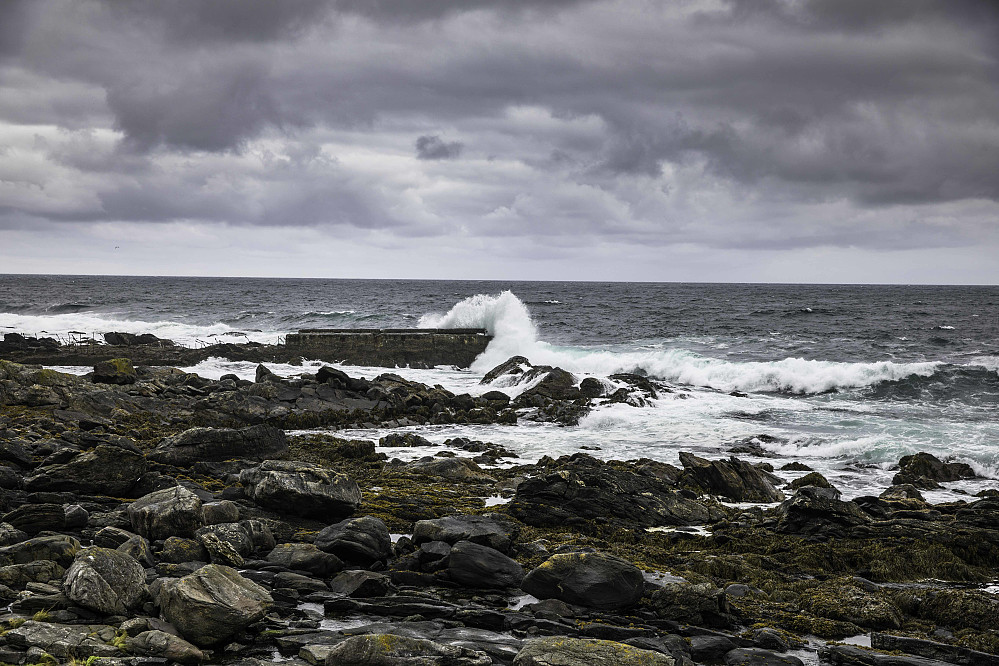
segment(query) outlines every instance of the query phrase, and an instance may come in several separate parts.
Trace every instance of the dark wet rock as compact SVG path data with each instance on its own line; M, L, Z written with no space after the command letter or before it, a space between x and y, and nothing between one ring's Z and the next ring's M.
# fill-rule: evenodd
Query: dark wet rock
M955 645L908 637L891 635L874 632L871 636L871 647L875 649L890 652L901 652L921 657L964 666L999 666L999 655L990 654Z
M320 466L302 462L269 460L256 467L243 471L240 475L240 481L244 484L247 497L262 506L280 512L320 518L331 518L346 517L354 513L360 504L361 494L357 484L345 475Z
M151 540L165 539L171 536L192 537L202 525L202 501L194 492L182 486L175 487L153 492L140 498L128 506L127 511L133 531Z
M251 536L242 523L223 523L205 526L197 531L195 536L211 553L211 549L206 542L206 538L211 535L228 545L231 549L242 557L249 557L255 550Z
M582 396L590 399L602 397L605 394L606 390L602 382L594 377L587 377L581 381L579 388Z
M293 570L305 571L319 577L326 578L342 570L344 564L337 556L322 551L313 544L285 543L276 545L267 555L266 560L274 564Z
M324 593L329 591L327 584L322 581L307 575L290 572L279 572L274 577L271 585L275 590L280 589L291 589L304 594L308 594L314 592L320 592Z
M824 476L817 472L811 472L803 476L790 482L789 487L796 490L797 489L806 486L835 489L834 487Z
M15 590L22 590L30 583L47 583L61 578L66 570L55 562L48 560L38 560L22 564L16 564L0 567L0 584Z
M96 383L122 385L135 383L137 379L137 374L130 359L122 358L116 358L103 361L96 363L92 376L92 381Z
M670 620L703 626L724 627L732 624L728 600L723 590L707 583L696 584L675 582L663 583L665 584L651 594L651 606L660 617Z
M89 547L80 551L66 573L62 588L67 598L84 607L106 615L126 615L137 608L147 596L144 568L139 562L125 553L100 547Z
M933 489L939 487L939 482L946 482L977 477L974 471L969 465L962 463L945 463L929 453L920 452L916 454L902 457L899 461L900 470L893 479L893 485L910 484L921 489Z
M822 663L837 666L943 666L939 661L922 657L911 657L885 654L858 647L846 645L826 645L819 648L818 653Z
M68 491L78 493L107 495L118 497L125 496L147 470L146 459L141 454L127 450L117 446L99 445L93 449L79 454L65 463L37 468L37 475L27 480L27 489L31 491Z
M776 528L778 532L827 538L845 536L853 527L869 523L872 519L863 512L857 504L852 502L844 502L838 499L839 492L832 489L805 486L798 489L790 499L784 501L776 510L778 521Z
M522 381L529 382L541 377L535 385L520 394L516 400L517 404L530 405L533 398L538 397L548 400L569 401L578 399L582 396L576 385L578 381L576 377L567 371L557 367L543 366L535 366L525 374Z
M283 430L268 425L257 425L241 429L213 428L193 428L171 437L166 438L147 456L151 460L180 467L186 467L201 461L218 461L236 458L246 460L272 458L284 455L288 450L288 444Z
M391 433L379 439L379 447L431 447L436 446L433 442L415 433Z
M0 522L0 548L24 541L28 538L28 534L23 531L16 528L8 523Z
M522 375L526 370L532 367L530 362L526 357L517 355L512 357L488 371L480 381L480 384L490 384L500 377L505 375L510 376Z
M914 500L920 503L925 503L925 499L916 487L911 484L902 484L898 485L894 485L888 488L879 495L880 499L890 502L902 502L910 500Z
M100 547L114 549L123 544L136 535L136 534L127 530L117 527L109 526L104 527L97 531L93 538L93 545Z
M605 610L627 608L637 603L644 593L644 577L640 569L625 560L600 553L586 553L574 552L554 555L526 575L521 586L524 591L540 599L556 598L569 603Z
M519 532L518 525L501 514L492 513L483 515L460 515L434 519L417 521L414 526L412 541L417 544L436 541L444 542L453 545L460 541L468 541L493 548L504 553L508 553Z
M35 535L43 531L61 531L66 528L66 512L63 504L45 503L38 504L23 504L15 509L3 515L0 520L30 535Z
M110 627L70 626L32 620L28 620L19 626L4 633L5 644L24 650L39 649L67 663L70 658L85 658L89 656L106 657L114 657L120 654L118 649L106 643L101 634L110 638L114 638L114 630Z
M401 469L412 474L437 477L450 481L477 483L496 483L496 479L488 475L474 462L468 458L458 457L447 458L425 457L404 465Z
M464 586L476 588L518 588L524 578L524 568L517 562L495 549L468 541L459 541L451 548L447 562L447 568L450 579Z
M733 639L727 636L710 635L698 635L690 637L690 655L693 660L699 663L717 663L722 661L727 653L738 647Z
M685 477L708 493L717 494L738 502L780 502L786 497L773 485L780 480L750 464L733 457L728 460L719 460L711 461L686 452L680 452L679 457L685 471Z
M371 634L350 637L333 648L329 653L325 663L330 666L487 666L493 663L491 658L484 652L454 645L441 644L430 640L389 634Z
M535 526L560 526L582 521L599 520L611 521L623 527L642 527L701 524L724 515L717 509L712 510L703 504L685 497L654 468L639 468L604 462L585 454L575 454L552 462L549 472L524 480L518 487L514 499L508 506L511 514L523 522Z
M252 519L239 521L240 526L250 539L254 549L258 551L268 551L276 545L276 539L267 524L260 520Z
M158 657L181 664L198 664L205 660L205 654L194 645L180 637L160 630L147 630L127 639L126 648L130 653L141 656Z
M803 666L802 660L792 655L783 655L760 648L737 648L725 653L724 658L726 666Z
M510 403L511 400L508 394L498 390L491 390L481 395L480 398L491 403L495 403L499 406L505 406Z
M202 520L205 525L211 525L227 523L233 523L239 521L239 508L237 504L228 500L223 500L204 503L202 504Z
M513 661L514 666L675 666L675 660L670 656L655 651L640 649L624 643L606 640L573 638L561 636L552 636L529 640Z
M810 472L814 470L812 468L802 463L795 461L784 465L780 467L780 470L785 471L795 471Z
M790 634L767 627L761 627L753 630L750 638L754 646L768 650L780 652L785 652L791 649L804 646L805 642L797 639L793 639Z
M387 575L375 572L358 570L340 572L329 584L329 588L332 592L355 598L383 597L392 590L391 580Z
M992 595L976 590L951 589L929 591L918 605L916 612L919 617L947 627L956 628L971 628L979 630L987 630L999 626L999 599Z
M192 574L178 579L165 578L160 580L156 591L158 604L165 619L176 627L186 639L199 646L208 646L221 643L248 625L262 618L273 601L265 589L243 577L232 568L211 564L199 569Z
M153 554L149 541L143 537L135 535L114 549L117 551L131 557L145 567L155 567L156 559Z
M29 468L34 466L34 462L30 453L26 450L21 442L15 439L7 439L5 440L0 440L0 462L6 465L10 465L20 468Z
M70 566L80 548L79 540L65 535L52 535L50 536L40 536L8 546L0 548L0 567L15 564L24 564L39 560L51 560L65 567Z
M333 554L346 563L369 565L375 562L389 559L393 553L390 533L384 522L377 518L369 516L364 516L343 520L320 531L314 543L322 551Z
M243 557L230 542L223 539L216 533L209 532L200 534L198 538L204 547L209 556L209 561L214 564L218 564L236 568L241 567L246 563Z

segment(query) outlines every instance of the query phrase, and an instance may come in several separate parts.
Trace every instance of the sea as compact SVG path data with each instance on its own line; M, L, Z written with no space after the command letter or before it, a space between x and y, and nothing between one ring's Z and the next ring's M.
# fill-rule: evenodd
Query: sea
M522 421L517 425L408 427L438 444L457 435L500 444L518 454L520 463L582 451L606 459L650 458L676 464L680 450L711 458L726 457L733 446L747 441L761 445L757 455L739 454L752 462L768 462L788 481L803 473L779 470L786 462L799 461L824 474L847 498L880 492L890 485L899 457L922 451L971 465L982 478L945 484L945 489L924 492L929 501L954 501L999 485L999 286L824 285L298 279L0 275L0 331L77 340L110 331L151 333L191 347L220 342L281 342L286 334L305 328L483 327L495 337L471 368L395 369L341 366L351 375L371 378L387 372L461 393L477 394L496 389L515 395L527 387L502 379L493 385L479 383L487 370L515 355L607 382L613 373L641 373L672 388L643 408L619 403L596 408L575 427ZM256 365L213 358L187 370L213 379L229 372L252 379ZM301 365L266 364L285 377L314 370L322 364L310 358ZM347 430L340 436L378 440L386 430ZM426 455L428 450L392 449L394 457ZM89 367L58 367L82 375Z

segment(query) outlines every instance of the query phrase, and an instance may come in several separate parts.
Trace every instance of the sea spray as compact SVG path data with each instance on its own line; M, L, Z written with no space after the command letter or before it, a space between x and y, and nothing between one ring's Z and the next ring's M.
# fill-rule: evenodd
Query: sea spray
M536 327L526 306L509 290L495 296L480 294L461 301L444 315L430 314L421 318L419 326L427 328L453 328L482 327L495 339L471 367L473 372L484 373L514 355L526 356L533 364L558 366L578 374L601 377L624 372L640 373L671 382L726 391L779 392L811 394L840 389L860 388L915 375L931 376L941 364L937 362L898 363L887 361L854 363L790 358L766 362L733 362L705 357L685 349L622 352L593 347L558 347L539 340Z

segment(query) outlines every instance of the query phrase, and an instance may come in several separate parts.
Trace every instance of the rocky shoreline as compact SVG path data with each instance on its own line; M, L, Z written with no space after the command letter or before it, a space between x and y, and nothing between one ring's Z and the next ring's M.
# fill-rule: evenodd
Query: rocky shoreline
M100 361L83 377L0 359L0 664L323 664L486 665L663 664L789 665L808 663L921 666L999 664L999 598L980 589L997 578L999 559L999 493L989 491L956 503L928 504L919 491L973 475L971 469L922 454L901 459L894 485L880 495L845 501L821 474L809 473L788 486L766 465L681 454L682 468L650 460L602 461L583 453L521 465L512 452L487 443L453 437L442 453L403 463L392 449L431 444L414 434L388 436L377 442L337 438L334 428L463 423L515 423L522 418L572 424L597 403L641 404L667 388L639 376L616 375L627 388L606 396L600 385L515 357L486 376L522 375L532 386L514 399L497 390L472 398L386 374L366 381L329 367L289 380L259 367L254 382L229 375L216 381L148 362L153 353Z

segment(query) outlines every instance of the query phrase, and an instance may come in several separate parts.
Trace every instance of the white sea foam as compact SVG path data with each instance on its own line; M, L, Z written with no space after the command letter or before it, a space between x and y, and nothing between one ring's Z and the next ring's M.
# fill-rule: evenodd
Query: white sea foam
M726 391L768 392L775 391L805 394L868 386L887 380L897 380L913 375L929 376L942 364L935 362L906 363L882 362L851 363L791 358L768 362L733 362L705 357L685 349L666 349L626 352L598 348L558 347L539 340L536 327L526 306L512 292L506 291L496 296L476 295L460 302L444 315L427 315L420 319L420 327L449 328L483 327L495 338L473 364L471 370L483 373L514 355L523 355L535 364L555 365L576 373L599 376L622 372L643 372L663 380Z
M235 342L247 342L276 343L282 333L270 331L241 331L222 323L199 325L175 321L153 321L121 319L109 314L88 313L84 312L47 315L26 315L10 313L0 313L0 332L13 331L32 336L54 336L68 338L72 332L82 332L89 336L95 335L100 339L101 334L108 332L120 332L140 334L150 333L185 346L196 346L200 343Z

